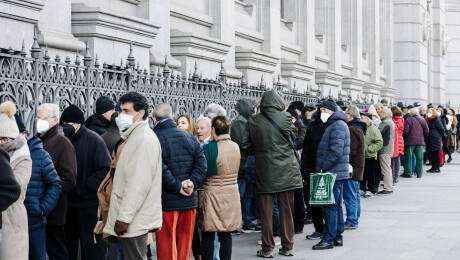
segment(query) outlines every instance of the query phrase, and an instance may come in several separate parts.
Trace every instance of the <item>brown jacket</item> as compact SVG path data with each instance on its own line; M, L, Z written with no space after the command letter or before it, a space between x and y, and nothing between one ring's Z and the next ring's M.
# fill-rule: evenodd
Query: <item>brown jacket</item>
M199 192L199 204L198 223L200 228L206 232L231 232L240 229L242 220L240 199L238 189L237 180L240 163L240 151L238 145L230 140L230 135L222 135L217 138L218 148L217 167L219 172L215 175L211 175L207 176L202 187L204 189Z
M350 135L350 155L349 162L353 168L353 173L350 179L361 181L363 180L364 167L365 163L365 134L364 130L366 126L366 124L360 121L355 121L355 120L350 123L349 127Z

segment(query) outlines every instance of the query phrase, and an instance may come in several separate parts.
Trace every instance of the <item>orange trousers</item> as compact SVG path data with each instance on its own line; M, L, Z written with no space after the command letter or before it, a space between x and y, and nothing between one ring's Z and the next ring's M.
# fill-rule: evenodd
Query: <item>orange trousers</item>
M157 259L160 260L189 260L191 255L191 248L194 230L194 227L196 215L196 209L190 209L192 210L174 211L163 211L163 222L161 230L156 233Z

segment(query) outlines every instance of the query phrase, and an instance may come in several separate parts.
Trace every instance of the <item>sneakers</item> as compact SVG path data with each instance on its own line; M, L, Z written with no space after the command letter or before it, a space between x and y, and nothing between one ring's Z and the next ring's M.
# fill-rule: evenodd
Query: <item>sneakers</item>
M364 198L369 198L374 196L374 194L370 191L366 191L364 195Z
M378 192L378 195L388 195L393 194L393 191L381 190L383 191Z
M242 229L243 233L247 233L260 232L261 230L258 226L253 224L254 225L243 225Z
M285 256L289 256L287 257L295 256L292 254L292 250L284 249L285 248L280 248L279 250L279 254Z
M364 196L365 192L366 191L360 190L360 196Z
M311 234L306 236L306 239L309 240L314 240L321 239L323 238L323 234L318 232L315 232Z
M317 244L312 247L312 250L320 250L331 249L335 246L334 245L333 243L329 243L323 240L321 241Z
M440 171L438 168L437 170L433 169L430 169L426 171L429 173L440 173Z
M257 251L257 257L266 258L274 258L273 253L274 252L263 251L265 250L261 249Z
M358 228L358 225L353 225L349 223L345 223L344 228L346 230L354 230Z

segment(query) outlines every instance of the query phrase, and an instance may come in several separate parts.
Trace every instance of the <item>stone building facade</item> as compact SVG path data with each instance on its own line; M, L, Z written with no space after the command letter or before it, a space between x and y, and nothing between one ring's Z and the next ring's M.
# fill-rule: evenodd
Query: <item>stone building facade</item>
M283 85L303 91L321 92L323 96L362 98L376 102L383 97L395 101L445 104L460 107L460 68L458 61L460 57L460 0L9 0L0 2L0 26L3 30L0 39L0 47L20 49L23 39L26 46L32 46L33 25L38 24L38 38L40 46L49 50L50 55L73 56L78 52L82 53L87 43L93 57L110 64L119 64L126 60L131 42L134 46L134 55L140 67L153 69L164 64L166 56L169 67L187 75L192 72L196 63L204 78L217 78L222 63L228 77L235 80L245 79L251 86L257 84L262 78L269 85L280 78Z

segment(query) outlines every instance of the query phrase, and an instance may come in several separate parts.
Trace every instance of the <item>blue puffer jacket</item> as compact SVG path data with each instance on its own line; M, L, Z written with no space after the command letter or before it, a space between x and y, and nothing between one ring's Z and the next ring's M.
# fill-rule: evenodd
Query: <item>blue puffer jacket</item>
M336 180L350 179L349 166L350 142L350 133L347 124L347 117L343 111L337 111L331 115L326 123L327 127L323 135L317 151L316 171L325 171L331 172L337 174Z
M29 230L36 230L46 225L46 216L53 210L57 203L60 195L61 187L61 181L55 169L50 156L43 148L42 141L37 137L33 137L28 142L30 152L32 161L32 172L30 181L28 184L24 204L27 210Z
M198 198L196 190L202 183L206 175L207 167L206 159L198 141L194 136L178 128L174 121L168 120L158 122L154 127L154 131L160 142L162 150L162 206L164 211L185 210L197 208L198 204ZM189 179L193 182L195 189L191 196L187 197L180 194L182 183L185 179Z

